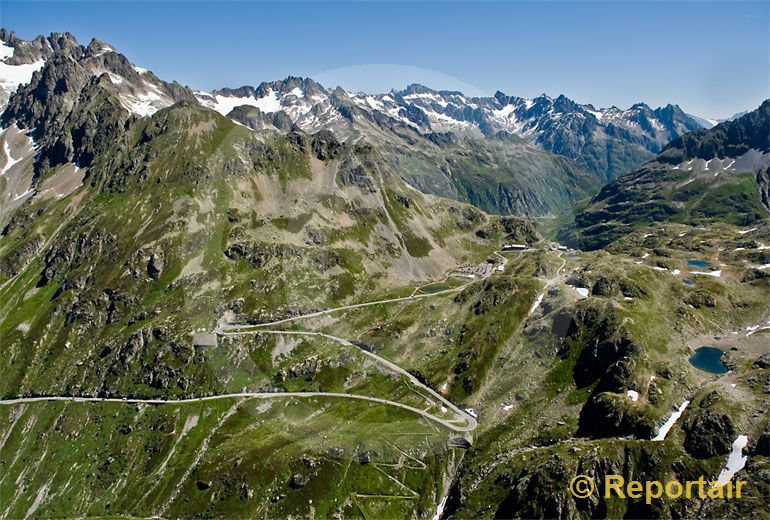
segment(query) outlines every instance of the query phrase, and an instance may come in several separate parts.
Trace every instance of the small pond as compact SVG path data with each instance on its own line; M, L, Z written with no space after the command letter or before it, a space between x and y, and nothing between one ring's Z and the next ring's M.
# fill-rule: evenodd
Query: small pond
M697 368L713 374L723 374L728 372L728 368L724 364L721 359L725 352L717 348L705 346L696 349L695 353L691 356L689 360L692 365Z
M692 259L691 259L687 261L688 266L701 268L704 269L708 268L708 263L702 260Z
M688 279L683 279L682 281L684 285L689 286L693 286L694 284L694 282L692 280Z

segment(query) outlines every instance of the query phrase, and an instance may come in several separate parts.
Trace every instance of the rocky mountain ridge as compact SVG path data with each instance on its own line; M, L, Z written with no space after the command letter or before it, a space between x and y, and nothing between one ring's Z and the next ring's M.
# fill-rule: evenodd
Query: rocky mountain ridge
M357 139L368 134L364 121L383 121L404 126L424 135L447 132L483 138L505 132L525 139L543 150L569 157L604 182L653 157L668 141L709 123L684 113L676 104L653 109L640 102L625 110L615 107L596 109L592 104L579 104L562 95L554 98L544 95L531 99L497 93L488 97L471 97L455 91L436 90L417 84L410 85L403 90L380 94L353 93L340 88L328 89L309 78L289 77L282 81L264 82L255 87L224 88L210 92L196 91L195 99L227 116L238 106L254 106L248 125L258 129L272 129L284 131L293 126L310 133L324 129L332 130L340 140ZM94 67L93 74L109 72L115 85L128 84L120 96L121 103L131 112L143 117L178 100L179 96L167 91L166 85L143 68L132 66L140 78L126 68ZM5 52L5 64L26 63L33 59L37 69L54 55L83 56L90 47L91 54L115 52L113 48L96 40L86 48L79 45L70 34L41 37L29 42L18 39L14 33L4 30L0 35L6 49L12 48L18 55ZM31 71L25 77L3 88L7 98L16 87L30 81Z
M503 131L528 140L545 150L572 158L585 168L610 179L644 158L653 156L670 140L702 126L700 122L674 105L653 109L643 103L638 103L625 110L614 107L597 109L592 105L579 104L562 95L552 98L544 94L533 99L509 96L499 92L490 97L469 97L460 92L435 90L419 84L411 84L403 90L380 94L351 93L339 88L331 92L310 79L290 78L282 81L217 91L212 93L196 92L198 100L226 115L238 104L254 106L263 114L284 114L289 117L281 122L264 119L262 127L283 129L289 120L307 132L327 127L342 132L338 122L345 116L344 100L351 102L370 117L388 117L422 133L454 133L479 137L492 137ZM620 146L623 154L613 151ZM355 130L345 129L348 133L356 134Z
M490 139L447 133L425 133L383 113L363 111L341 88L329 93L314 81L297 78L234 90L224 90L207 98L178 84L161 81L150 72L135 66L110 46L96 40L84 48L69 36L57 38L64 42L25 83L17 88L0 118L0 123L5 128L4 168L10 173L3 180L3 196L10 210L41 189L40 182L51 168L69 163L77 172L91 167L99 149L109 148L126 127L162 108L184 100L226 113L234 120L261 133L303 131L310 133L330 132L341 142L376 142L392 168L405 180L422 191L472 203L493 213L527 213L544 214L555 211L598 190L599 180L567 158L543 151L531 143L507 134ZM302 103L309 98L317 102L312 108ZM10 38L18 48L24 43ZM30 163L35 175L28 175Z
M654 160L606 185L585 210L578 214L575 220L581 248L596 249L604 246L639 227L656 222L677 222L695 225L717 222L728 222L736 225L751 226L767 218L770 208L770 100L766 100L755 110L737 119L721 123L713 128L694 131L672 141Z

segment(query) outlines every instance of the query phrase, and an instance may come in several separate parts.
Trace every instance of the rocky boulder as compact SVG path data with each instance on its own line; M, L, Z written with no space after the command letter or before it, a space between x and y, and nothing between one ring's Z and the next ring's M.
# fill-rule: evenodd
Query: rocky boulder
M731 450L732 444L736 437L736 433L731 420L727 415L707 409L703 409L693 418L685 422L684 429L686 433L684 443L685 448L693 457L701 459L728 454Z

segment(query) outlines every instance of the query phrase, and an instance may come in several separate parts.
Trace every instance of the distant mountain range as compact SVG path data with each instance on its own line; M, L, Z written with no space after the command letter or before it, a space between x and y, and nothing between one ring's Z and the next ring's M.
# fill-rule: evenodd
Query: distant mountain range
M747 114L750 111L747 110L736 113L729 117L720 119L714 119L701 117L691 114L686 114L691 118L695 120L702 127L708 129L712 128L718 124L721 123L735 120Z
M491 213L546 215L560 212L579 199L595 194L604 183L652 158L667 142L695 129L710 125L708 121L688 115L675 105L653 109L641 102L625 110L614 107L601 109L575 102L562 95L554 99L544 95L531 99L504 95L501 91L490 97L470 97L455 91L437 91L415 83L400 91L374 95L325 88L311 79L290 77L284 80L210 92L194 91L177 83L163 81L149 71L135 65L109 45L94 39L84 47L69 33L40 36L31 41L20 40L13 32L1 29L0 102L8 107L2 120L4 125L13 120L26 128L33 128L43 167L68 162L85 165L92 152L82 141L84 133L63 137L61 130L70 116L66 106L57 112L58 123L42 125L44 119L52 117L53 94L62 89L76 94L88 92L97 80L114 92L121 106L130 114L142 118L183 99L201 104L253 129L284 132L299 130L309 133L331 130L337 140L355 142L364 139L378 144L394 169L408 182L422 191L470 202ZM20 192L4 195L14 199Z
M256 108L249 122L255 128L288 129L292 124L310 133L325 128L333 128L344 135L357 135L355 122L345 107L351 105L371 119L376 115L389 118L423 133L452 133L477 137L492 137L504 132L530 141L545 150L572 158L583 167L608 179L650 157L670 140L684 133L708 125L686 114L676 105L653 109L641 102L626 110L615 108L597 109L590 105L581 105L562 95L554 99L544 95L532 99L510 96L498 92L492 97L470 97L456 91L439 91L417 84L409 85L405 90L375 95L347 92L341 89L329 91L311 79L287 78L286 80L208 93L196 92L196 99L226 116L239 104Z

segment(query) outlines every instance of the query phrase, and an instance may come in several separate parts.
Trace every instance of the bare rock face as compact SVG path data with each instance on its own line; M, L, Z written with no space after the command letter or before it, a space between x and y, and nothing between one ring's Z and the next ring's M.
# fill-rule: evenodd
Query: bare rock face
M690 305L697 309L704 307L716 307L717 303L716 298L710 293L706 291L695 291L689 295L685 301Z
M289 486L293 488L298 489L304 487L308 483L309 479L308 475L298 474L293 474L289 482Z
M684 447L690 454L697 458L708 458L718 455L725 455L731 451L731 447L736 435L735 429L729 417L725 414L706 409L700 412L695 418L686 422L684 427L686 432Z
M617 281L612 278L608 277L602 276L596 282L593 287L591 292L595 295L606 296L612 296L616 294L618 290L618 285Z
M555 455L531 471L522 470L513 474L502 476L505 487L511 489L508 496L499 504L494 518L512 518L516 517L531 518L572 518L576 516L575 505L566 495L559 483L567 480L570 471L566 465L566 461Z
M521 243L531 245L539 241L541 237L530 220L519 217L503 217L502 222L507 239L517 243Z
M154 279L158 279L163 271L164 263L164 255L162 250L157 250L151 254L149 261L147 265L147 272L150 277Z
M289 131L294 127L294 123L285 112L281 111L270 113L264 113L256 107L243 105L236 107L227 115L238 122L255 130L259 130L274 127L282 131Z
M350 161L345 161L340 167L337 177L339 183L344 186L355 186L361 189L362 191L372 193L377 191L371 176L361 164L355 164Z
M14 124L21 128L33 131L40 153L35 166L39 176L48 169L71 161L82 167L91 166L94 158L115 145L125 134L126 126L137 120L131 113L140 113L144 110L131 107L149 91L154 91L163 102L154 109L184 100L195 100L193 93L187 88L175 83L164 82L147 71L140 72L127 58L99 40L92 40L88 46L80 45L70 33L53 34L30 41L21 40L14 34L0 29L0 40L14 48L14 55L4 61L8 65L20 65L44 61L42 68L33 73L31 80L11 93L0 123L4 127Z
M651 437L655 426L647 421L645 416L636 409L629 407L626 399L622 396L608 392L603 392L594 396L586 403L581 411L580 420L580 428L578 433L595 438L632 435L636 438L647 439Z
M758 358L754 361L753 365L758 368L766 369L770 368L770 354L764 354Z
M15 32L0 28L0 38L6 45L14 48L14 54L6 60L6 64L15 65L30 64L42 59L48 59L57 54L66 55L76 57L82 54L82 48L73 35L68 32L62 33L54 33L46 37L41 35L30 41L19 39Z
M378 452L371 450L365 450L367 451L360 452L358 456L359 462L361 465L368 464L374 459L378 458Z
M10 277L19 273L34 257L38 253L45 243L45 239L37 233L36 235L14 250L12 254L4 258L0 262L0 273Z

